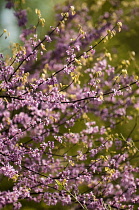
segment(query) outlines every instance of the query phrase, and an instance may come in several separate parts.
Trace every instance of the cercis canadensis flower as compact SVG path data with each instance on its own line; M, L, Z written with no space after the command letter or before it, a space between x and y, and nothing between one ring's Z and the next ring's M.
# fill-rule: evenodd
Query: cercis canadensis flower
M16 18L17 16L18 22L19 27L20 26L24 26L27 22L27 14L26 10L21 10L15 13Z
M137 118L135 114L138 109L138 78L134 75L128 75L128 68L135 55L131 55L129 60L123 60L119 66L114 66L112 62L114 56L106 50L97 51L97 46L102 46L106 40L110 41L117 33L121 31L122 24L119 20L118 11L115 12L116 24L109 21L110 13L104 13L98 21L98 27L92 26L88 8L82 5L75 11L74 6L64 6L62 14L57 16L58 23L55 27L51 26L51 31L41 39L38 36L35 27L30 29L24 28L20 36L23 43L22 45L14 44L12 48L13 53L9 60L1 53L0 68L0 164L0 173L3 187L6 179L10 184L9 190L7 187L0 192L0 209L12 204L14 209L18 209L22 208L22 200L31 200L37 202L43 201L47 205L56 205L60 203L63 205L70 205L75 209L79 208L86 209L133 209L139 202L139 197L138 193L139 181L138 175L139 171L139 167L132 160L138 156L139 150L135 144L132 135L137 123ZM15 13L19 26L24 27L27 22L27 11L18 9ZM126 137L122 132L117 132L118 125L123 126L135 118L136 120L134 127L130 130ZM5 7L10 8L14 5L9 0ZM36 10L37 15L41 18L40 10ZM107 21L102 21L104 16Z

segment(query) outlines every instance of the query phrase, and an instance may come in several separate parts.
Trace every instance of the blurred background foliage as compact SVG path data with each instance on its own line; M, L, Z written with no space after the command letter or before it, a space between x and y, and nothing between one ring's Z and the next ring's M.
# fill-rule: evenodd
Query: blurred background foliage
M50 30L50 26L55 26L57 22L56 18L55 7L56 4L60 4L61 11L64 4L69 4L75 6L75 10L80 7L88 7L91 18L92 23L91 23L94 27L98 27L98 19L103 15L108 12L112 15L111 16L108 21L114 21L114 15L117 10L121 11L122 15L119 15L119 21L124 21L124 27L121 33L117 33L115 37L107 42L108 43L103 43L98 46L97 49L98 52L104 52L106 48L112 55L112 61L109 62L110 64L115 66L120 65L123 60L128 60L130 56L130 52L134 50L136 59L134 60L128 68L128 72L130 75L136 73L139 77L139 67L138 69L139 61L139 23L139 15L137 14L139 7L139 1L137 0L87 0L68 0L70 1L62 0L42 0L44 1L36 0L15 0L14 2L18 3L18 7L21 7L21 9L27 9L28 13L28 23L27 27L37 25L38 18L35 12L36 8L40 10L42 15L46 22L43 28L40 26L38 29L38 34L40 38ZM2 33L4 28L10 32L10 36L6 38L3 35L0 39L0 51L5 54L10 53L9 47L12 42L17 42L22 44L19 38L21 31L18 26L17 21L13 13L14 13L13 9L10 10L5 8L6 1L0 0L0 33ZM71 206L68 207L59 205L52 207L51 205L50 207L43 203L36 203L32 201L22 201L23 206L21 210L36 210L38 209L43 210L47 209L50 210L54 209L61 210L72 210ZM125 123L116 127L115 131L123 134L126 138L134 127L138 120L133 117L133 120L129 123ZM138 142L139 129L137 125L132 133L132 137L135 142ZM9 189L9 181L7 182L5 177L4 187ZM12 206L8 205L10 206L4 208L4 210L12 210ZM138 115L138 113L133 113L133 116ZM73 131L74 133L74 128L77 132L77 130L74 126ZM94 116L89 116L90 118L94 118ZM135 144L139 147L138 143ZM134 11L131 13L131 9ZM99 119L97 123L100 123ZM8 186L5 184L8 183Z
M35 10L36 8L40 10L43 18L46 20L45 28L39 27L39 33L42 37L42 35L47 33L47 32L50 28L51 25L54 25L55 21L55 9L54 9L56 4L64 2L66 0L42 0L44 1L34 0L27 1L21 0L14 0L13 2L17 4L21 9L26 9L28 14L28 22L27 27L31 27L32 26L37 25L38 19L37 14L36 16ZM1 37L0 42L0 50L5 53L6 52L4 51L9 52L8 49L10 43L17 42L19 43L20 41L19 36L21 32L21 30L18 26L18 24L16 18L13 13L16 12L12 9L9 9L5 8L5 6L7 2L4 0L0 0L0 31L2 34L3 30L3 29L7 29L10 34L10 36L9 37L5 39L5 36Z

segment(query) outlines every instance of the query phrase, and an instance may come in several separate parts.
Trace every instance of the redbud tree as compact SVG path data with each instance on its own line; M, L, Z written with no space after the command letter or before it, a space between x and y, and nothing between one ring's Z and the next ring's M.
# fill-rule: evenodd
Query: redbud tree
M106 1L94 1L94 3L80 4L69 1L62 7L57 5L56 26L50 26L50 30L43 37L39 38L39 28L45 27L45 21L39 9L34 10L39 20L34 27L28 24L27 10L22 8L23 1L18 1L6 0L6 8L13 9L19 26L22 30L20 36L21 44L13 43L11 47L12 54L6 55L0 54L0 177L1 181L0 204L0 209L24 209L25 202L39 203L37 209L41 209L41 205L45 205L45 209L52 205L55 210L60 204L62 209L94 209L98 210L113 209L136 209L139 205L139 168L137 163L139 154L138 143L137 130L139 102L138 77L134 71L138 66L135 59L135 52L129 52L128 57L121 60L116 48L113 44L121 29L123 34L129 30L128 20L124 18L124 11L128 12L128 16L138 15L138 1L122 1L121 7L117 4L121 1L108 1L111 11L102 10L102 6ZM5 28L0 36L8 36L8 32Z

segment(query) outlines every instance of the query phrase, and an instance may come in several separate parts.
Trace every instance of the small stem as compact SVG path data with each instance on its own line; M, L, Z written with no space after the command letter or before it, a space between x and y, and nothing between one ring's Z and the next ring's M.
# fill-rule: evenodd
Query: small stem
M84 205L78 200L76 194L75 196L69 191L65 189L65 188L64 186L64 190L72 196L79 204L83 209L88 210L86 206L87 205Z

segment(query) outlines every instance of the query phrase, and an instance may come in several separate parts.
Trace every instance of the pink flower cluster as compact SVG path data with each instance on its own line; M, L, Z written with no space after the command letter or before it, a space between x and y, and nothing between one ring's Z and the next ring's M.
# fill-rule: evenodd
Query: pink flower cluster
M2 186L5 186L5 180L10 183L9 189L3 187L0 193L0 209L11 204L12 204L14 209L21 209L23 200L39 202L42 201L48 205L55 205L59 203L63 205L70 205L76 208L103 210L106 209L132 209L139 204L139 197L138 193L139 183L138 172L139 174L139 168L132 160L138 156L138 150L132 139L132 134L136 125L124 136L119 132L116 131L118 125L121 126L134 118L133 112L138 104L138 91L137 80L135 76L126 74L126 71L122 71L111 65L106 54L97 52L97 46L102 44L105 38L108 37L107 30L117 32L117 27L108 21L101 23L102 15L99 20L100 22L98 29L85 23L91 20L87 8L81 8L74 13L74 7L66 6L62 14L57 16L59 21L56 27L51 27L50 33L40 40L35 29L26 29L24 28L20 37L23 42L23 46L15 45L12 57L7 60L5 56L1 55L0 66L0 174ZM15 15L17 17L19 26L23 26L27 23L26 10L18 10ZM14 5L8 1L6 7L10 8ZM109 16L109 12L104 14L106 20ZM93 41L98 41L98 44L91 45ZM52 44L51 48L48 47Z

